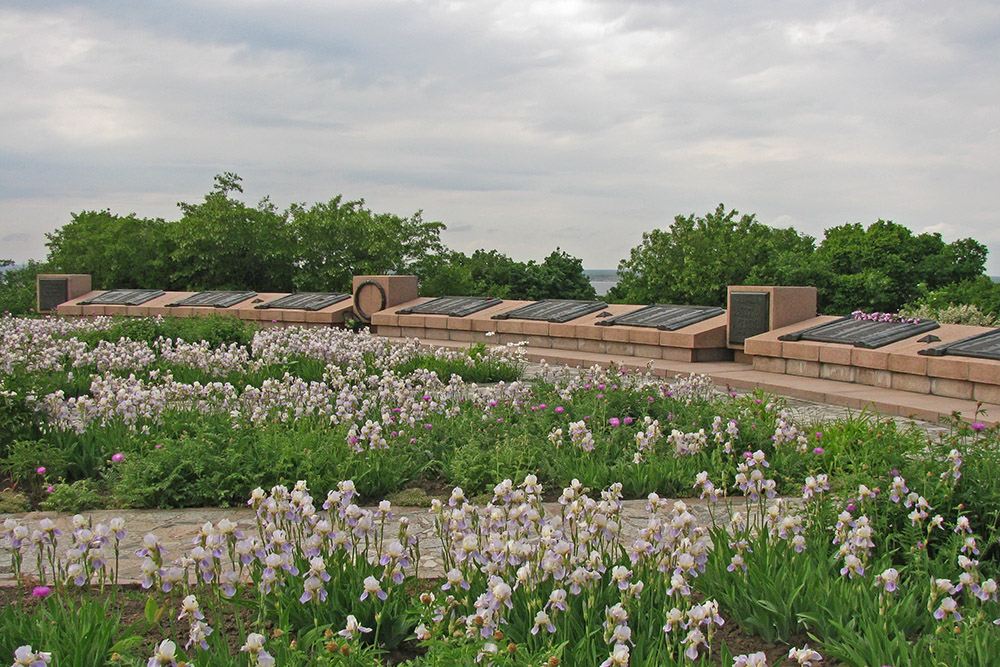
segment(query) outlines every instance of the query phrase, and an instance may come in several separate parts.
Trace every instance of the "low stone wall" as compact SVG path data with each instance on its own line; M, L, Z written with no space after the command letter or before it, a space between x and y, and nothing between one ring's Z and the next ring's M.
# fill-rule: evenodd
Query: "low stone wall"
M610 304L599 313L584 316L565 323L512 319L492 319L494 315L510 311L533 302L508 300L462 318L439 315L401 314L397 312L432 300L428 298L420 298L372 315L372 325L378 335L474 343L503 344L524 342L533 347L570 351L639 357L647 359L691 362L732 360L732 352L726 346L726 315L720 315L675 331L661 331L654 328L622 325L598 326L603 319L637 310L641 306Z
M260 323L266 326L273 325L293 324L307 326L343 326L346 314L352 310L352 301L348 299L316 311L293 309L255 309L256 305L286 297L289 293L260 293L228 308L202 307L170 307L166 305L197 294L196 292L169 292L137 306L91 304L82 306L79 302L89 300L104 293L104 291L92 291L59 305L53 312L58 315L72 317L106 315L135 316L190 317L214 315L229 316Z
M991 330L985 327L958 325L942 325L931 333L942 340L929 343L919 343L916 337L874 349L863 349L844 344L804 341L780 341L779 336L838 319L827 315L765 333L746 340L744 350L754 368L760 371L847 382L888 389L1000 404L1000 361L948 355L939 357L919 355L920 350L953 342Z

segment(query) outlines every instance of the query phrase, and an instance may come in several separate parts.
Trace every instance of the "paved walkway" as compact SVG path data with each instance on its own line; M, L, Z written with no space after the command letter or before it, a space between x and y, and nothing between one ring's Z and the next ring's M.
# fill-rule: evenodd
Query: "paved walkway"
M167 550L166 562L186 552L206 521L216 524L225 517L249 534L257 534L255 514L247 508L202 508L162 510L106 510L86 512L93 524L107 523L114 517L123 517L127 533L121 548L122 559L120 579L122 583L139 581L141 577L139 567L141 559L134 555L147 532L155 534ZM395 518L390 527L394 535L400 517L406 517L421 542L421 556L420 569L423 576L441 576L440 545L434 531L433 516L428 508L396 508L392 510ZM799 424L808 425L859 414L857 410L796 399L787 399L788 408ZM70 541L66 538L72 531L72 515L47 512L34 512L26 514L0 515L0 523L12 517L33 530L42 518L50 518L64 534L63 545ZM624 530L626 537L631 538L647 523L646 500L624 501ZM683 499L701 525L710 525L710 517L706 503L697 499ZM925 429L932 438L948 431L942 425L893 417L899 424ZM13 584L10 553L4 550L0 552L0 586ZM549 504L548 509L558 513L558 504ZM536 366L529 369L529 377L539 372ZM317 497L326 490L313 490ZM33 561L33 553L26 560ZM25 568L31 569L30 561Z

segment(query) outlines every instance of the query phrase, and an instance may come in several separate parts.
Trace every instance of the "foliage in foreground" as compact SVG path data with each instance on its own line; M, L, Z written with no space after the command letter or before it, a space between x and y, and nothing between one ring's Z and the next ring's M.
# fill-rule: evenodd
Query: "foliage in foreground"
M3 540L19 582L33 575L38 596L52 596L30 616L9 612L0 615L0 654L28 645L51 649L56 664L99 664L116 654L116 663L165 665L180 660L212 665L380 665L391 650L410 653L412 665L474 664L513 665L766 665L764 653L731 656L721 630L732 621L771 647L808 635L811 646L787 648L791 664L817 665L821 654L849 665L981 665L1000 648L995 522L989 534L978 533L965 507L953 506L969 453L982 445L982 430L950 438L943 458L931 451L925 475L909 478L896 474L835 497L827 474L808 474L797 498L775 498L775 469L764 452L730 448L735 474L714 480L704 471L693 483L705 503L692 506L650 494L636 532L627 532L620 483L594 495L576 480L549 505L535 475L499 482L485 507L471 504L459 487L430 509L441 550L432 555L445 575L432 585L420 583L423 546L407 520L394 520L390 503L362 509L353 481L339 482L320 505L305 484L254 490L248 504L257 511L255 522L205 524L195 545L184 554L168 554L154 534L144 536L139 552L147 598L144 640L99 602L74 602L67 588L115 584L125 526L120 519L99 526L75 516L72 534L63 535L49 518L32 530L11 518L4 523ZM225 614L235 619L235 629L222 621Z

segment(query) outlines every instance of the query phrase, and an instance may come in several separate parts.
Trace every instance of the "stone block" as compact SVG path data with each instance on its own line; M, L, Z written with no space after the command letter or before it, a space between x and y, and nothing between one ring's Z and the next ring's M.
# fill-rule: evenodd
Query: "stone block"
M105 315L105 306L98 304L92 304L88 305L81 306L81 314L84 316L101 316Z
M973 397L973 384L971 381L937 377L939 378L931 378L931 393L938 396L971 400Z
M728 341L731 347L738 347L744 344L734 340L734 331L746 331L748 339L755 335L752 331L763 317L768 331L780 328L816 317L817 292L815 287L753 286L729 286L727 290ZM758 313L759 301L750 302L750 294L767 294L767 313ZM734 295L743 298L748 307L734 308L733 301ZM750 303L756 304L751 308Z
M916 375L926 375L928 357L918 355L914 353L890 353L888 361L888 370L895 372Z
M424 327L424 334L423 338L427 340L431 340L444 341L451 340L449 330L438 328L428 328Z
M361 319L368 321L373 314L382 310L418 299L418 282L416 276L398 275L369 275L367 276L353 276L352 291L355 311Z
M538 336L548 336L550 323L542 321L525 320L521 322L521 332L527 335Z
M973 383L973 400L994 404L1000 404L1000 385L992 384Z
M307 311L295 309L295 310L289 309L282 312L282 322L299 323L304 323L306 320ZM237 314L230 309L224 309L221 314Z
M407 338L421 338L425 337L425 329L422 327L414 327L400 326L400 336Z
M578 339L578 350L585 353L602 354L606 353L607 351L606 343L602 340L597 340L582 338Z
M843 382L855 382L855 378L856 368L850 365L831 363L821 363L820 378Z
M786 367L786 360L780 357L762 356L753 356L753 366L754 370L763 372L784 374Z
M815 378L820 377L820 363L817 361L810 361L798 359L786 359L785 372L787 374Z
M474 342L474 332L467 330L448 330L448 336L450 340L458 342L470 343Z
M449 319L455 319L445 315L435 315L431 314L424 316L424 322L423 326L428 329L436 329L445 330L449 328Z
M662 359L663 350L668 348L662 348L657 344L648 344L632 343L633 351L633 355L645 359Z
M574 351L579 350L579 342L577 338L561 337L556 337L550 336L549 338L552 348L556 349Z
M317 311L305 311L305 324L327 325L340 324L344 322L344 310L332 311L325 309ZM381 332L381 327L378 328Z
M581 339L600 341L604 341L604 330L608 327L601 327L594 325L574 325L575 331L574 335L578 338ZM562 325L554 325L557 326L564 326Z
M548 336L542 336L526 334L520 335L520 340L527 341L528 345L532 347L547 348L552 348L552 339Z
M659 346L660 342L661 334L659 330L653 328L634 327L628 328L629 336L629 342L636 344L650 346Z
M821 345L813 342L797 342L789 341L787 342L782 342L781 353L786 359L819 362Z
M892 374L889 370L858 367L855 373L855 382L861 384L887 389L891 388L892 382Z
M827 343L819 346L819 360L821 363L846 366L851 365L852 347L840 344Z
M624 327L609 326L607 327L600 327L603 339L608 342L613 342L628 343L630 339L628 329Z
M974 382L979 383L996 385L1000 385L1000 361L973 359L968 359L969 367L969 379Z
M496 320L494 323L497 332L503 334L523 334L522 324L523 320Z
M919 375L896 372L892 372L891 388L896 390L926 394L931 392L931 379L925 375Z
M667 361L684 362L691 362L695 361L695 353L707 350L696 350L691 348L671 347L662 347L661 350L662 359Z
M966 360L958 358L945 356L945 357L926 357L927 369L927 376L945 378L960 380L969 380L969 364Z
M498 332L497 325L503 320L496 320L480 318L470 318L471 330L482 332Z
M606 354L613 355L630 356L634 356L634 349L632 344L623 342L611 341L606 341Z
M449 330L472 331L472 320L467 317L447 317L447 327Z
M423 328L425 325L425 316L421 314L395 314L398 326L403 327L416 327Z
M56 311L59 316L78 316L82 315L82 309L83 307L76 304L65 304L57 307Z
M37 312L47 312L58 311L58 306L68 301L78 299L92 291L92 280L90 274L36 274L36 303L35 307Z
M852 353L852 365L857 366L862 368L884 370L888 370L888 353L875 349L853 348Z
M746 340L743 346L743 350L747 355L754 356L782 357L783 343L777 340L758 337L752 338Z

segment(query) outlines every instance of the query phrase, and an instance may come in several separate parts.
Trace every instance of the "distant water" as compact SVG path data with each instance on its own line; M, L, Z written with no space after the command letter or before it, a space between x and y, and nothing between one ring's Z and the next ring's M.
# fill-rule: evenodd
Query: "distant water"
M605 296L609 290L619 282L618 280L590 280L591 284L594 288L598 296Z

